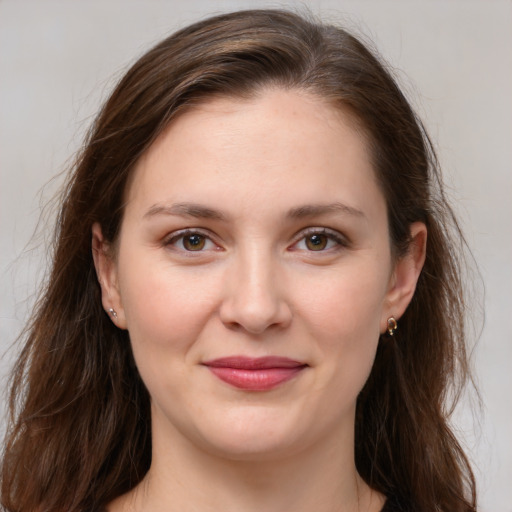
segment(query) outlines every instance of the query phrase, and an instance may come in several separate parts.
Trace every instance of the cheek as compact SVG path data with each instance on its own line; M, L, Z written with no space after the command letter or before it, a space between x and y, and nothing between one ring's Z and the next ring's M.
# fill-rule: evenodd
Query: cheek
M351 395L360 391L371 371L380 335L380 323L385 296L386 274L378 272L373 272L367 268L365 272L353 270L349 272L340 271L333 275L317 280L314 287L308 288L315 292L303 293L308 287L301 287L302 292L297 291L301 296L303 314L310 335L316 342L318 361L327 362L328 368L326 378L336 382L336 389L346 391Z
M344 333L346 341L364 338L365 333L379 334L381 316L384 304L387 278L383 273L351 269L336 272L308 284L303 282L301 287L295 292L302 297L303 309L308 316L312 325L332 333ZM310 289L309 293L304 290Z
M165 351L183 350L195 341L214 307L215 298L212 292L215 288L216 276L195 271L191 268L187 270L178 269L167 262L154 262L150 265L145 265L134 255L120 266L120 286L122 302L126 317L128 331L135 351L138 344L148 348Z
M215 275L205 276L192 272L182 272L167 264L147 266L139 265L135 254L133 258L127 259L125 269L130 271L120 272L120 289L134 358L141 377L153 399L160 403L165 396L174 395L180 384L190 378L188 362L194 363L197 356L197 342L215 307L213 294Z

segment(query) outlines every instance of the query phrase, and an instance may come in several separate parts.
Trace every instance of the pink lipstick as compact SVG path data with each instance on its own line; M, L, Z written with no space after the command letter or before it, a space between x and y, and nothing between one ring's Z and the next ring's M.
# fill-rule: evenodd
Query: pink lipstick
M241 356L233 356L231 357L221 358L209 361L203 363L213 374L221 380L231 385L240 389L252 391L265 391L270 390L291 379L308 366L305 364L288 358L272 356L257 358L252 358Z

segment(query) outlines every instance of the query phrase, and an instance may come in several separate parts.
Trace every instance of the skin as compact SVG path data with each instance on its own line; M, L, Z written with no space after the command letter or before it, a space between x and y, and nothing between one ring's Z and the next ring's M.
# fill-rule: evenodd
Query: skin
M354 465L354 428L356 399L371 370L380 336L386 330L388 317L400 318L412 297L424 259L426 228L420 223L411 225L412 247L405 256L395 261L390 247L385 200L375 178L365 142L347 115L304 92L268 88L251 99L215 98L177 118L139 161L129 188L120 236L114 251L104 239L98 224L93 227L93 251L105 309L116 309L115 325L129 331L135 359L152 401L153 455L151 470L139 486L110 505L109 510L223 511L379 511L385 499L362 482ZM231 355L255 357L274 355L291 358L307 365L296 377L270 391L243 391L218 379L202 362ZM183 229L194 231L196 238L183 238ZM202 250L191 251L193 240Z

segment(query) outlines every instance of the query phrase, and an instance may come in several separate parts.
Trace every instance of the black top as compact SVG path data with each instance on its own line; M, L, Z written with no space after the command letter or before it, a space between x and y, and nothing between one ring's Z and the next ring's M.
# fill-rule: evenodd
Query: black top
M407 512L407 509L403 506L399 502L396 498L392 497L387 497L386 501L383 508L382 507L381 512Z

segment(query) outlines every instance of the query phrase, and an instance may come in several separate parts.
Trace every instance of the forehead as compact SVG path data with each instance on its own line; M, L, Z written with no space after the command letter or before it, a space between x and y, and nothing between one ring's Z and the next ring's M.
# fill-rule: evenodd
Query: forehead
M376 182L365 137L352 116L310 93L294 90L267 89L250 98L215 97L183 113L170 124L138 162L128 192L128 203L180 200L179 196L193 191L199 197L216 191L218 200L248 197L265 190L267 194L266 202L276 201L286 207L293 207L293 200L311 203L311 196L322 194L336 202L339 194L349 195L355 189L375 196Z

